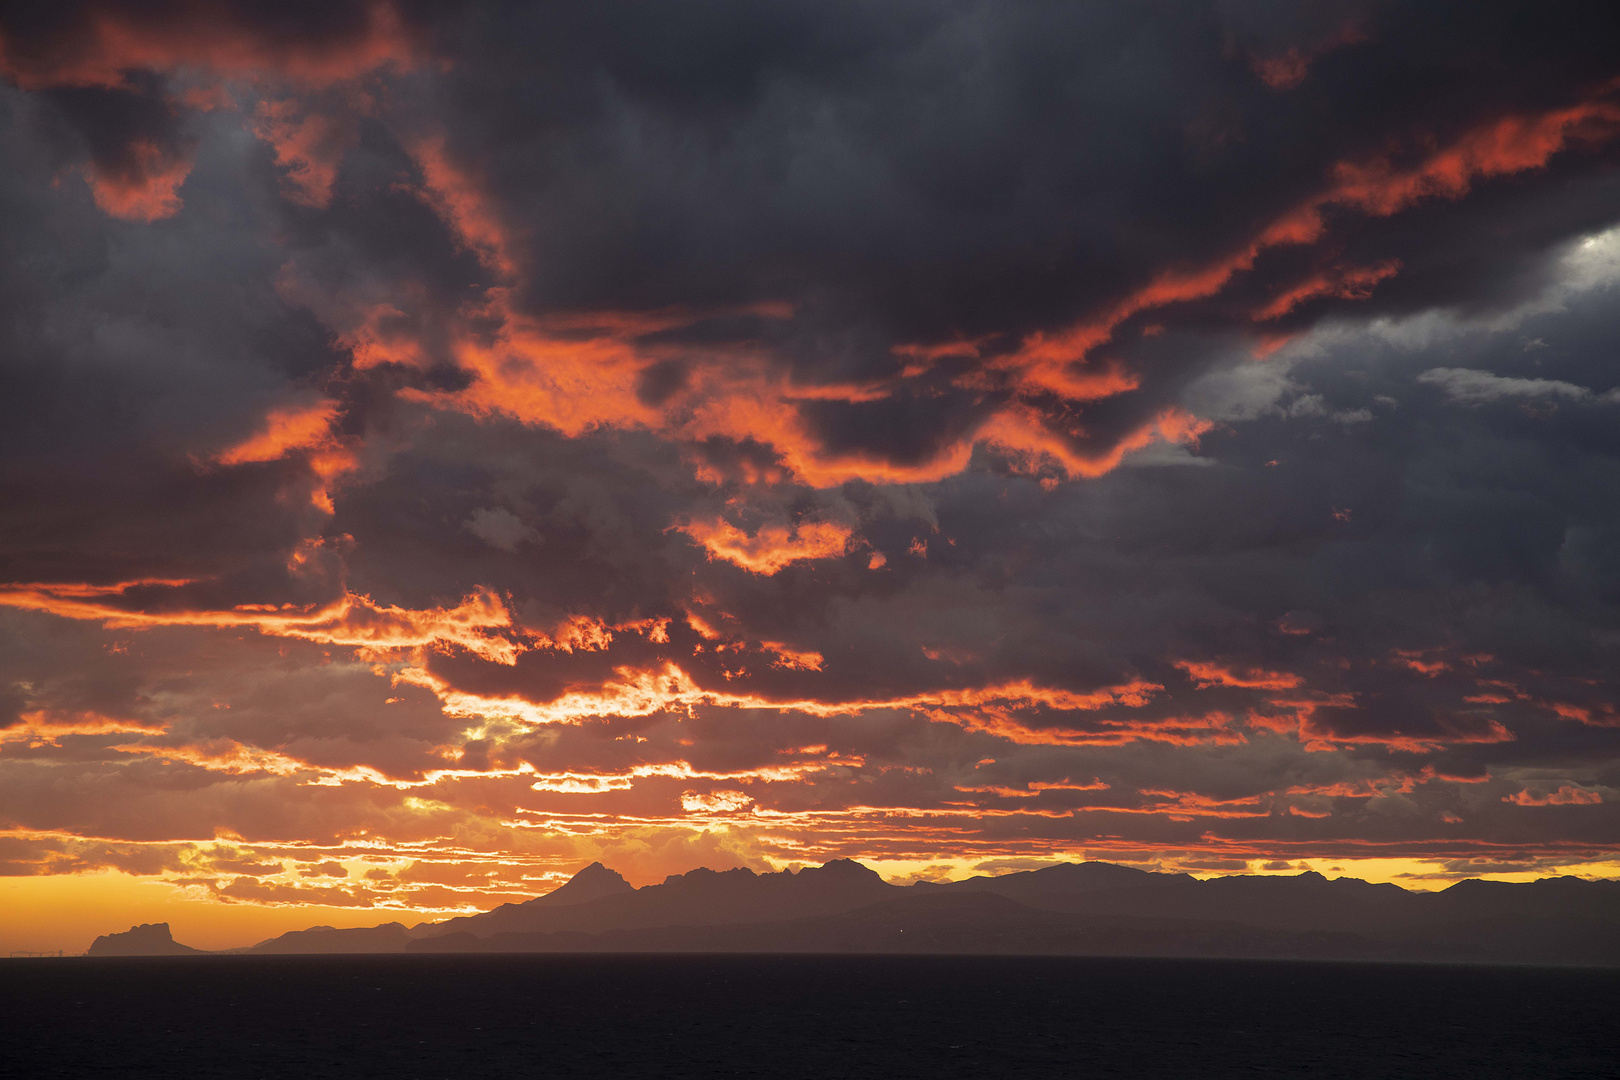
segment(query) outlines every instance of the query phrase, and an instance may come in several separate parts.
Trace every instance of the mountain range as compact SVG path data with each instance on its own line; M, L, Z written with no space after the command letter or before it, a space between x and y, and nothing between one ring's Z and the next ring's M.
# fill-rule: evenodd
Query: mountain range
M1308 872L1293 876L1229 876L1206 880L1092 861L944 883L891 884L857 861L836 860L818 868L768 873L698 869L638 889L601 863L592 863L551 893L477 914L408 927L396 922L368 928L316 927L281 935L234 953L749 952L946 953L1340 959L1620 966L1620 881L1590 881L1566 876L1518 884L1467 879L1435 893ZM199 952L173 942L166 923L97 938L90 955L164 955Z

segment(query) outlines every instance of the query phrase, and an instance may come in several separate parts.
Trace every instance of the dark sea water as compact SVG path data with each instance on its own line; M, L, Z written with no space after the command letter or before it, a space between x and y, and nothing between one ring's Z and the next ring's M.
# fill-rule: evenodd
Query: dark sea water
M22 1077L318 1077L465 1078L540 1077L1268 1077L1559 1078L1620 1077L1620 971L1227 961L961 957L531 956L231 957L0 961L0 1075Z

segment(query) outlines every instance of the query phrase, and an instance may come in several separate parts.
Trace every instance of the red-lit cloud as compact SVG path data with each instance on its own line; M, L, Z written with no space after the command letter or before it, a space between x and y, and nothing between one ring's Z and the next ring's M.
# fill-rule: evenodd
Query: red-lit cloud
M1299 676L1287 673L1262 670L1235 671L1213 663L1188 661L1177 661L1175 666L1181 668L1195 684L1201 687L1222 686L1269 690L1286 690L1300 686L1303 681Z
M295 98L260 102L254 111L253 128L256 135L270 145L277 165L286 170L284 187L292 201L318 209L329 204L342 155L353 138L352 126L342 118L304 108Z
M1566 784L1549 793L1530 789L1524 789L1510 796L1504 796L1503 801L1526 807L1593 805L1604 802L1602 794L1579 786Z
M751 536L722 519L711 522L690 522L678 527L705 549L711 559L722 559L755 573L771 576L795 561L836 557L845 551L850 541L851 529L833 522L805 522L792 527L776 525L763 525Z
M273 409L266 415L262 431L220 452L215 459L219 464L228 465L276 460L293 451L324 445L331 439L331 426L337 410L337 402L322 400L310 404Z
M1366 300L1379 282L1396 274L1400 268L1400 260L1390 260L1373 266L1338 268L1312 276L1277 296L1255 314L1256 321L1266 321L1280 318L1310 300L1325 297L1353 300Z
M453 607L413 610L375 604L367 597L348 594L331 604L312 609L266 605L241 605L229 610L164 609L150 612L119 605L134 589L177 588L190 583L145 581L104 586L39 584L0 587L0 606L45 612L67 618L95 620L108 627L137 629L162 626L237 627L255 629L262 633L369 650L410 649L437 644L456 645L489 661L511 664L524 646L493 632L511 625L511 616L498 597L487 591L477 591Z
M124 93L137 85L141 72L179 78L181 83L169 97L172 106L208 110L229 102L221 82L270 80L299 89L319 89L354 80L380 69L410 70L427 57L421 42L389 0L372 0L336 14L326 33L304 32L282 20L263 19L248 10L201 4L158 5L86 4L54 27L48 18L21 32L0 28L0 76L22 89L91 88ZM178 190L193 169L189 146L163 144L135 133L112 161L97 155L85 170L96 205L113 217L149 222L173 216L182 207ZM309 111L291 98L260 102L252 126L272 146L295 200L319 207L329 199L337 157L349 136L346 122Z
M1004 363L1022 372L1026 381L1062 392L1070 366L1113 337L1119 325L1139 313L1216 295L1238 275L1252 269L1261 254L1271 249L1314 244L1328 232L1326 213L1348 209L1374 218L1391 216L1429 199L1457 199L1467 194L1476 181L1538 169L1571 145L1607 141L1620 131L1620 105L1612 100L1612 87L1606 87L1604 95L1574 106L1526 115L1509 115L1479 126L1422 158L1415 166L1397 166L1387 157L1340 161L1331 168L1327 187L1267 224L1240 250L1205 265L1163 270L1148 284L1091 319L1058 332L1033 334ZM1340 294L1355 299L1399 268L1388 262L1378 267L1346 272L1335 284L1325 280L1288 290L1261 310L1260 318L1276 318L1311 296Z
M421 47L388 0L354 5L332 22L329 34L298 33L295 27L243 11L209 4L131 5L98 2L82 6L70 23L59 28L44 27L34 34L0 30L0 72L24 89L35 90L58 86L113 87L124 85L131 71L195 69L235 78L265 73L314 86L331 85L387 63L409 67L422 59Z
M1311 64L1321 57L1339 48L1367 40L1364 32L1355 22L1347 22L1332 33L1305 45L1291 44L1276 52L1250 52L1249 63L1256 76L1273 91L1289 91L1300 85L1306 78Z
M150 141L138 140L126 147L126 159L115 168L91 167L87 172L95 204L112 217L149 222L172 216L181 206L177 191L192 169L189 161Z

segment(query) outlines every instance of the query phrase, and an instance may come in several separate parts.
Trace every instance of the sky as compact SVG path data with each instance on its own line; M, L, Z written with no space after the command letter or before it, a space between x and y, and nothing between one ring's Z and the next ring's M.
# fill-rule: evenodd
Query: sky
M515 4L52 0L0 12L0 675L0 948L84 948L93 936L163 916L185 943L221 948L302 926L414 922L535 896L597 859L642 885L699 866L772 870L852 856L903 882L1096 859L1199 874L1322 871L1433 889L1467 877L1620 876L1620 8L1583 2L914 2Z

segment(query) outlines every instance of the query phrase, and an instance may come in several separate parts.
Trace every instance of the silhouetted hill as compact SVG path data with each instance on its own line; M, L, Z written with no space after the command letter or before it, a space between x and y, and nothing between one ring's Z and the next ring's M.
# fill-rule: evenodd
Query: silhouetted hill
M323 926L290 932L234 952L284 954L350 954L403 952L409 937L432 932L441 924L421 924L409 929L398 923L389 923L377 927L342 929ZM552 907L592 903L612 896L635 892L634 888L618 873L595 861L552 892L519 904L508 904L481 915L466 918L504 920L508 911L530 911Z
M140 924L125 932L105 935L96 938L87 953L92 956L156 956L201 954L203 950L194 949L174 941L168 923Z
M240 953L494 952L906 952L1400 960L1620 965L1620 882L1559 878L1520 884L1469 880L1432 894L1309 872L1291 876L1235 876L1204 880L1101 863L1063 864L1031 871L938 884L891 885L860 863L839 859L819 868L767 873L697 869L639 889L597 862L549 894L475 915L407 928L397 923L358 929L319 927L282 935ZM160 924L97 940L98 955L183 951Z
M1202 881L1183 874L1160 874L1100 863L1083 863L949 883L894 887L835 863L839 877L697 871L599 904L561 909L540 919L476 916L440 924L408 945L408 951L439 952L875 952L1011 953L1620 964L1620 883L1564 879L1521 885L1468 881L1431 895L1349 878L1330 880L1312 871L1293 876L1235 876ZM792 891L813 882L816 905ZM801 915L782 916L796 905Z
M528 908L563 906L596 901L608 897L633 893L636 889L617 872L607 868L599 861L590 864L557 889L516 906Z
M1102 862L1058 864L1031 871L1024 871L995 876L980 876L947 883L919 882L915 889L948 892L990 892L1034 906L1065 911L1081 897L1103 892L1154 885L1176 879L1193 880L1182 874L1163 874Z
M490 933L545 922L547 909L574 906L632 894L637 891L620 874L605 867L599 862L594 862L575 874L570 880L551 892L517 904L504 904L490 911L471 916L463 916L437 923L418 924L411 931L414 936L461 932Z
M895 895L897 890L869 868L850 860L836 860L818 868L762 874L743 868L720 872L700 868L667 878L663 883L614 893L588 903L505 905L492 911L416 928L412 936L433 937L464 933L483 938L502 933L601 933L613 930L679 925L710 925L794 919L851 910ZM565 893L591 868L540 901Z
M1225 956L1308 958L1348 955L1374 959L1380 951L1357 938L1275 932L1234 923L1123 917L1081 917L1033 908L985 891L907 893L911 894L835 915L788 921L710 926L672 926L597 933L498 934L488 939L459 935L410 942L409 952L723 952L804 953L915 953L1056 955Z
M300 931L293 931L259 943L241 952L264 954L320 954L393 953L403 951L407 940L408 930L397 921L375 927L338 929L327 926L316 927Z
M1614 918L1620 902L1620 881L1592 881L1567 876L1517 883L1465 879L1437 893L1415 894L1417 905L1429 918L1444 919L1558 915L1570 917Z
M1401 922L1398 905L1417 896L1392 884L1373 884L1351 878L1330 880L1313 871L1294 876L1232 876L1202 880L1183 874L1150 873L1101 863L1067 864L993 878L976 878L932 887L943 890L995 892L1037 908L1080 914L1228 921L1300 932L1368 932Z

